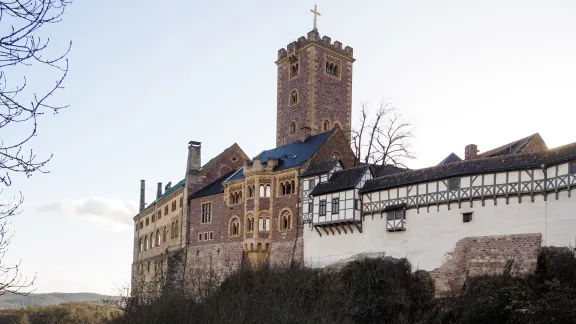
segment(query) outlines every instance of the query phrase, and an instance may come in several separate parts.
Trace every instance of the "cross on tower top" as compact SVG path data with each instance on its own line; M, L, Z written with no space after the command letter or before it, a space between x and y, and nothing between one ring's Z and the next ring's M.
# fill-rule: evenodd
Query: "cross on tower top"
M321 13L317 11L317 6L315 3L314 9L309 10L314 14L314 29L316 32L317 28L317 16L321 16Z

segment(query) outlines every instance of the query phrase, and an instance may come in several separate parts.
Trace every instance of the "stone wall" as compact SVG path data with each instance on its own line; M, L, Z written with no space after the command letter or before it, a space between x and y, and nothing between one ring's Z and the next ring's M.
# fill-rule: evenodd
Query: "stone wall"
M468 237L457 242L454 251L447 256L448 260L440 267L430 272L435 282L437 295L440 296L458 292L462 286L466 278L487 275L495 275L503 273L505 267L510 261L512 266L511 270L513 275L520 275L536 271L537 260L542 238L540 232L539 233L525 234L490 236Z

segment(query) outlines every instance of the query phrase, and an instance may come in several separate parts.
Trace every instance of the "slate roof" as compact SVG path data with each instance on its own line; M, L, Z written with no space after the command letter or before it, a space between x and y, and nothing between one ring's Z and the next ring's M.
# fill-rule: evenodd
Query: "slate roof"
M536 138L541 138L540 133L536 133L531 135L512 142L493 149L480 154L478 154L476 158L485 158L490 157L501 156L511 154L517 154L522 153L522 151L530 142Z
M335 167L336 165L340 160L339 158L335 158L328 161L311 165L299 176L304 177L306 177L327 173Z
M273 149L263 151L253 159L260 159L262 165L266 165L269 158L273 158L278 159L278 164L273 171L277 171L291 168L302 165L309 160L328 139L331 135L335 132L336 128L331 129L333 130L311 136L307 140L303 142L299 140ZM225 182L241 179L243 178L243 170L228 179L225 180Z
M144 212L146 211L155 205L155 204L168 196L178 189L179 187L183 187L185 184L185 179L182 179L182 180L164 192L160 197L156 199L150 204L143 209L139 214Z
M449 155L443 160L438 164L440 165L447 164L457 162L462 161L462 160L459 156L454 153L452 153Z
M216 194L221 193L225 190L222 184L223 182L237 171L231 171L207 185L201 189L189 195L188 199L191 199L203 197Z
M561 163L576 159L576 142L542 152L522 154L515 154L478 159L468 160L421 169L413 170L373 179L368 181L360 191L362 193L393 188L396 187L425 182L460 176L515 170L539 168L541 164L549 165Z
M372 164L371 167L375 177L379 177L397 173L408 171L409 169L402 168L391 165L376 165Z
M365 172L370 166L361 166L357 167L348 169L335 172L330 179L326 182L322 182L317 185L311 193L311 195L317 195L346 190L354 188L358 184Z

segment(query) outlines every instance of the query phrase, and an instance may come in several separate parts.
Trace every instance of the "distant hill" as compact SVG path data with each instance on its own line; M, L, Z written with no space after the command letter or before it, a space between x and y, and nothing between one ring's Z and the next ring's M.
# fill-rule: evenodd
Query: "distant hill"
M79 302L100 303L104 300L114 299L118 301L119 297L108 296L92 293L54 293L34 294L30 294L27 296L22 296L10 293L0 296L0 309L4 309L17 308L25 306L38 306L53 305L70 302Z

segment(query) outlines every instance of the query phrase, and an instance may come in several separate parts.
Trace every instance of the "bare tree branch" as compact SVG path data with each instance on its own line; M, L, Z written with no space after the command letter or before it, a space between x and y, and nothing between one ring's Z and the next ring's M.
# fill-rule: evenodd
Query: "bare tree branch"
M360 126L352 131L352 144L356 155L359 161L372 164L392 165L400 167L406 167L405 160L414 159L414 155L410 148L411 148L410 142L413 137L413 125L402 120L402 116L389 102L381 101L379 108L375 113L372 122L367 121L369 118L368 103L361 103L361 121Z
M38 35L46 25L60 22L67 6L71 4L71 0L0 0L0 93L0 131L4 132L0 138L0 184L6 187L12 185L11 175L21 173L29 177L34 173L48 173L43 168L50 160L52 156L45 158L38 158L33 150L25 147L32 138L38 135L38 118L47 112L57 113L68 106L55 104L53 100L55 93L61 89L68 70L68 61L66 57L71 47L71 42L63 50L56 53L49 51L52 47L49 39ZM8 292L22 294L27 294L34 281L22 276L19 263L13 266L8 266L2 261L13 233L8 231L8 218L19 214L23 198L20 194L20 199L13 199L10 203L0 204L0 295ZM29 80L35 79L26 75L36 67L44 66L60 75L53 84L44 89L42 84L31 82L34 92L28 90ZM12 132L14 126L28 129L25 135L18 138Z

